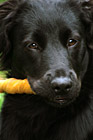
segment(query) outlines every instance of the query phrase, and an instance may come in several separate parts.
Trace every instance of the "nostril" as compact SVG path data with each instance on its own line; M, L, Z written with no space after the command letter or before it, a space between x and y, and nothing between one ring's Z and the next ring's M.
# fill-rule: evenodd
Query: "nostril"
M58 86L57 85L54 89L54 90L56 93L60 92L60 87Z
M72 86L72 83L71 82L69 83L67 85L66 84L64 89L67 91L71 91L70 90Z

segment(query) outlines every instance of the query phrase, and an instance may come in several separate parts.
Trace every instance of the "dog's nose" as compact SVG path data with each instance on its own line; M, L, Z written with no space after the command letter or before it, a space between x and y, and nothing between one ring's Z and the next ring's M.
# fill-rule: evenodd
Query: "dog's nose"
M70 78L66 77L59 77L61 78L56 78L52 80L52 83L51 81L52 88L55 92L56 93L60 94L65 93L69 93L72 87L72 80L71 82Z

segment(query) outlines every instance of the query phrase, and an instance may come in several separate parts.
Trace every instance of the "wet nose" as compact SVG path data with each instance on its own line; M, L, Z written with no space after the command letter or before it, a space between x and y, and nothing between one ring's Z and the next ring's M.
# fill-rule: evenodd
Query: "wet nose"
M62 94L64 92L65 93L69 93L72 87L72 82L70 78L66 77L59 77L61 78L56 78L52 80L51 84L52 88L53 89L55 93Z

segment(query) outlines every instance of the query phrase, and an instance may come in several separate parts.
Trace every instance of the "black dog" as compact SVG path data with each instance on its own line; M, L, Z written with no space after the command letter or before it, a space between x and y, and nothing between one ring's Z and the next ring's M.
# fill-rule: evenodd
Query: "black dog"
M93 140L93 1L91 0L23 0L11 0L4 3L0 6L0 54L2 65L3 70L8 70L8 77L12 77L20 79L28 78L28 80L33 90L35 91L37 95L6 95L4 105L3 105L1 117L2 117L1 130L0 140Z

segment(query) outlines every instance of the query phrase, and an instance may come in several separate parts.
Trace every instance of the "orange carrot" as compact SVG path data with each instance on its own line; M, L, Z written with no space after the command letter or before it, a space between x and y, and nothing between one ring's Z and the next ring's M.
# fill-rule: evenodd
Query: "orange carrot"
M10 79L4 79L6 80L2 79L0 81L0 93L5 92L11 94L15 94L19 93L20 94L24 93L29 94L35 94L35 93L31 88L29 84L27 79L21 80L13 78L8 78Z

